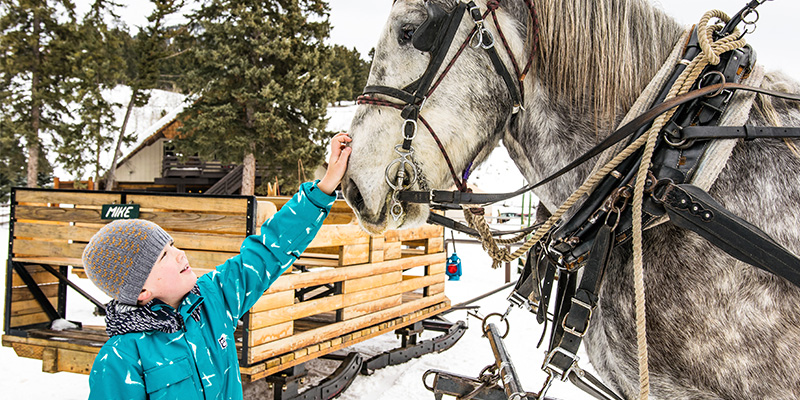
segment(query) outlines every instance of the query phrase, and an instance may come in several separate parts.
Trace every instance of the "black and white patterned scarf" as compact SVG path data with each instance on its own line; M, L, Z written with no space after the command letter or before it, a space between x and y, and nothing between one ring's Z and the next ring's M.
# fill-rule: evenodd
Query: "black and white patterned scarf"
M156 330L167 333L174 333L184 328L185 324L184 320L180 313L168 306L160 300L154 299L143 306L134 306L123 304L113 300L106 305L106 331L109 337L135 332L144 332ZM199 322L202 303L193 309L190 315L194 320ZM200 296L199 288L196 284L190 293Z

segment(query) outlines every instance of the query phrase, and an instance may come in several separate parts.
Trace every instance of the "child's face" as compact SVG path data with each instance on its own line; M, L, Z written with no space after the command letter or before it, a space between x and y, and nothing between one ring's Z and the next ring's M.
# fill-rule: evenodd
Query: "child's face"
M153 296L176 308L185 296L194 286L197 280L197 276L191 268L184 252L170 243L163 250L150 273L144 285L144 289L149 290Z

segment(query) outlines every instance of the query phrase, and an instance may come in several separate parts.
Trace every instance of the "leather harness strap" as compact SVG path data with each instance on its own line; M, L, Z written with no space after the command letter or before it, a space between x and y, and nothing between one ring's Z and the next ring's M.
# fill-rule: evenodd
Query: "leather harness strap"
M730 212L700 188L689 184L677 185L668 180L656 182L653 191L653 198L664 205L672 223L679 227L693 231L735 258L786 279L800 288L800 259L775 241L762 230Z
M485 193L466 193L454 191L434 190L429 192L421 191L404 191L400 193L399 199L410 203L469 204L486 204L500 201L515 197L550 182L572 170L576 167L591 159L610 147L635 133L642 127L649 123L657 117L671 109L699 98L725 90L741 90L764 94L788 100L800 101L800 95L789 94L736 83L725 83L713 85L692 91L664 102L650 109L614 132L600 143L572 162L546 178L536 183L524 187L514 192L497 194ZM701 127L685 127L684 131L688 129L693 135L703 131ZM798 128L779 128L786 130L791 137L796 137ZM783 136L768 136L775 139Z
M773 127L739 126L734 127L722 126L691 126L682 128L682 140L689 140L728 139L743 139L747 140L762 139L800 138L800 128L796 127Z

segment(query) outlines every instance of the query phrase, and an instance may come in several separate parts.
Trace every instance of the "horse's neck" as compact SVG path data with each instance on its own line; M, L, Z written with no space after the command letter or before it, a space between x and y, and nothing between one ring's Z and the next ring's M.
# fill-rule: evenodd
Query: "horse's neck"
M542 7L541 31L561 36L576 35L572 44L567 40L552 42L546 51L555 54L581 54L581 58L538 56L548 64L539 66L525 83L526 110L521 113L503 139L509 152L529 182L537 182L583 154L609 134L625 114L669 54L683 29L675 22L645 1L628 3L630 9L617 15L609 15L608 25L592 26L599 31L614 32L614 36L602 41L593 40L582 31L558 26L563 18L548 0L536 0L537 7ZM536 193L547 208L557 207L582 183L594 166L591 161L540 189ZM576 8L610 7L610 0L604 0L607 4L600 6L593 0L578 0ZM638 27L614 31L611 27L619 26L619 21L628 21L621 26L634 25ZM597 61L597 54L614 57L614 62ZM601 77L616 77L620 80L603 83ZM649 35L640 35L635 29L648 31ZM559 43L566 48L554 48ZM587 56L586 52L596 52Z
M517 123L504 138L504 143L510 155L529 183L537 182L555 172L584 153L597 142L596 129L591 116L575 113L567 105L543 100L539 106L525 110ZM535 192L545 207L552 211L565 201L572 192L577 189L590 172L593 165L590 161L550 183L538 188Z

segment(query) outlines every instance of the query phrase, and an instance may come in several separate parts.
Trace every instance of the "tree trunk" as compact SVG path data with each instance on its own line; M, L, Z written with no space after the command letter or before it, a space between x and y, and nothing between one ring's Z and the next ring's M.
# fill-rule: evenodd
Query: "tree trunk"
M32 125L31 124L32 131L28 141L28 156L27 179L27 186L33 188L38 186L39 155L40 151L39 136L41 113L41 108L39 95L40 69L41 56L39 47L40 43L41 26L41 22L38 9L34 10L33 31L34 40L33 51L33 63L31 72L32 76L31 85L31 99L32 107L31 111Z
M255 180L256 164L254 155L252 151L245 155L243 163L242 184L241 195L254 195L255 184Z
M116 165L121 155L121 145L128 122L133 109L134 101L138 92L138 89L133 89L127 108L123 123L118 135L111 165L107 173L105 189L107 191L114 190L116 183L116 178L115 174L116 170Z
M101 147L100 143L102 139L99 132L97 132L97 144L95 158L95 169L94 182L100 183L101 177L100 178L101 164Z

